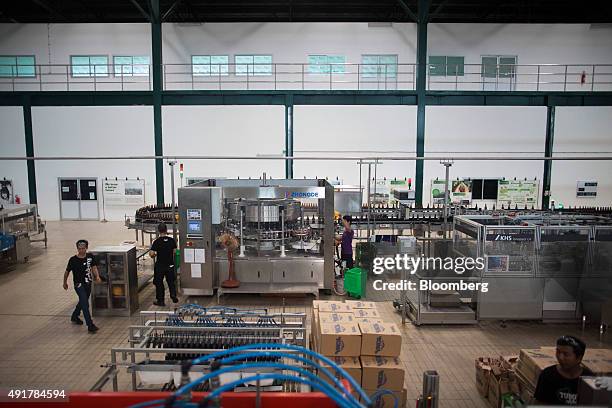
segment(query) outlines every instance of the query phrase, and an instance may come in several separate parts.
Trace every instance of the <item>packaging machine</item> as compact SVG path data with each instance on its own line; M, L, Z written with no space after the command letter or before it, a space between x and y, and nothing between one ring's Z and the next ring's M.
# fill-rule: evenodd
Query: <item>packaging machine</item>
M110 381L114 392L128 385L124 380L120 385L121 367L127 368L132 391L155 390L175 390L183 381L192 381L211 371L209 363L192 366L188 379L181 378L181 369L184 361L207 355L234 347L260 343L284 344L307 347L306 324L306 313L295 313L273 312L263 309L242 310L220 306L214 307L204 307L194 304L183 306L174 311L140 311L140 325L129 326L129 347L111 348L111 362L106 365L107 370L91 389L99 391ZM298 391L293 384L269 384L261 384L264 391ZM231 376L220 377L222 382L232 381L240 378L241 373L232 373ZM208 391L209 382L205 382L196 391ZM266 372L261 367L257 372Z
M530 215L502 216L477 215L456 217L454 223L453 246L458 256L477 256L485 258L485 266L481 276L482 282L488 282L488 293L479 293L476 300L478 319L511 319L560 320L577 321L583 316L595 321L600 318L588 303L600 305L612 295L612 251L609 243L612 236L612 218L598 215L571 214L560 214L548 212L538 212Z
M43 242L47 247L47 235L45 226L38 214L36 205L8 205L7 207L0 210L0 257L6 258L12 262L26 262L30 256L31 242ZM44 238L34 238L42 234Z
M264 175L263 180L225 179L211 179L178 189L180 246L181 250L181 287L184 294L191 295L212 295L215 288L219 296L225 293L311 293L318 296L319 290L331 290L334 276L334 187L325 180L267 180ZM239 253L233 257L236 278L241 286L234 288L225 288L220 284L229 277L228 253L221 245L218 238L224 234L231 234L239 240Z

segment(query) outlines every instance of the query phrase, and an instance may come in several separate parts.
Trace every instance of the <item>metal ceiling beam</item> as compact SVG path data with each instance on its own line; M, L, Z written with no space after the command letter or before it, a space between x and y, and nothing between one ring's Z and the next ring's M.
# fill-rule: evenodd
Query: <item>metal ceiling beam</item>
M6 18L8 20L12 23L19 24L19 21L14 18L7 15L4 12L0 11L0 19L2 18Z
M418 22L418 18L417 17L411 10L406 3L402 0L396 0L397 2L400 6L405 12L414 22Z
M442 9L448 2L448 0L444 0L440 2L440 3L436 8L430 15L430 17L433 17L439 13Z
M69 20L66 16L56 10L47 4L42 0L32 0L33 3L44 9L49 13L54 16L67 21Z
M136 0L130 0L130 1L149 22L151 21L151 17L150 14L145 11Z
M182 0L175 0L168 10L164 13L161 19L162 22L164 22L168 16L172 14L177 6L181 3Z

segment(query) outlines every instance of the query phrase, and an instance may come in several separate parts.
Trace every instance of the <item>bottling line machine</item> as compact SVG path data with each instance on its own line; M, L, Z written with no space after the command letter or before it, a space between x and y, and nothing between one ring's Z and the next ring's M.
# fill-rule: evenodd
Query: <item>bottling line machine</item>
M178 189L178 209L181 257L181 290L188 295L212 295L215 288L219 296L225 293L311 293L318 296L319 290L332 290L334 274L334 187L325 180L313 179L294 180L286 179L266 179L264 174L263 180L239 179L211 179ZM223 287L222 283L229 278L229 269L231 260L219 241L220 236L227 233L239 239L239 252L232 257L236 278L241 284L237 287Z

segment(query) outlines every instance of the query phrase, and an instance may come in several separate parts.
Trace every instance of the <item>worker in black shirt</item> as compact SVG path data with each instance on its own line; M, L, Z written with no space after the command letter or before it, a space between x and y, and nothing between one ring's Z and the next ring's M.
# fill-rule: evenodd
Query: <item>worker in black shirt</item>
M158 224L158 231L160 235L153 243L149 253L151 257L155 259L154 272L154 278L153 282L156 288L156 300L153 305L161 306L165 306L165 289L163 281L165 277L168 286L171 298L174 303L178 303L176 288L175 253L177 246L176 241L171 237L167 236L167 227L165 223Z
M540 373L534 397L538 403L546 405L577 405L578 397L578 387L581 376L589 376L594 374L587 368L582 366L581 362L586 350L586 344L581 340L573 336L562 336L557 340L556 347L556 356L558 364L546 368Z
M63 289L68 290L68 277L71 271L73 275L74 288L78 298L78 302L71 317L71 321L75 324L82 325L83 321L79 317L82 311L89 333L94 333L99 329L92 321L89 309L89 300L91 292L92 271L96 282L101 282L97 267L97 262L95 258L92 254L87 253L88 245L88 240L82 239L76 242L77 254L71 257L68 262L64 275L63 284Z

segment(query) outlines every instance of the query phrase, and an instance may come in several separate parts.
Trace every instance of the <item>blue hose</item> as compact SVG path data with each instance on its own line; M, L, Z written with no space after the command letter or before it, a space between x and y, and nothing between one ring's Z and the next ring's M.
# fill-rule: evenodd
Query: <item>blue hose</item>
M387 394L385 395L390 395L393 397L394 403L394 408L398 408L398 398L392 391L385 389L379 389L377 392L372 395L372 401L376 401L378 397Z
M303 383L309 385L313 388L322 391L340 407L343 408L354 408L354 405L347 404L348 400L341 398L339 399L326 393L321 387L322 383L314 383L309 380L299 377L281 374L263 374L261 375L257 375L232 382L218 388L206 397L205 400L209 400L218 397L222 392L228 391L245 382L270 379L275 379L287 381L291 381ZM358 405L356 406L360 407L362 406Z
M267 351L265 352L259 352L239 354L221 359L218 363L225 364L251 357L273 357L277 356L295 360L305 363L314 367L321 371L324 374L333 382L335 386L344 391L346 396L351 399L354 399L356 403L360 403L353 395L349 393L336 377L331 374L327 369L311 360L304 358L300 356L287 353Z
M253 344L241 346L226 350L221 351L197 358L192 361L192 365L199 364L210 360L217 359L226 355L245 350L262 349L282 349L298 351L318 359L324 362L338 372L345 378L348 380L352 387L356 390L367 405L371 404L371 400L361 388L361 387L347 372L328 358L310 350L299 346L271 343L257 343ZM177 395L182 393L184 386L176 392Z
M308 378L313 382L317 381L321 383L319 389L323 389L326 394L337 398L344 399L341 393L326 383L323 383L321 379L309 372L300 368L280 363L274 363L260 362L258 363L251 363L234 366L229 366L209 373L182 387L175 395L180 394L212 378L224 373L231 372L243 369L266 367L273 368L277 368L296 372ZM242 382L238 381L239 384L246 382L246 380Z

